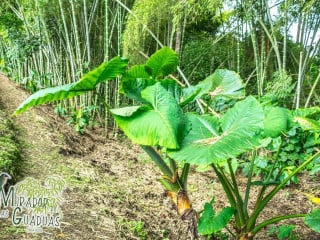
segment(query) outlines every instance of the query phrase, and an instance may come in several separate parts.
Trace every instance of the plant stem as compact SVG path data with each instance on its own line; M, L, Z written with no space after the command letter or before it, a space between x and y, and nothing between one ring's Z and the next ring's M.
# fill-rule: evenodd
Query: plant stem
M249 195L250 193L251 183L253 172L254 164L256 155L256 151L253 151L252 159L251 159L249 171L248 176L247 184L245 194L243 205L243 210L245 214L245 218L247 219L249 218L247 209L248 205Z
M170 169L169 167L164 161L161 157L155 150L153 147L149 146L147 146L141 145L142 149L149 155L156 165L160 169L163 174L170 178L171 178L173 177L173 173Z
M236 209L236 201L234 193L234 191L230 182L225 175L221 172L219 170L214 164L211 164L222 186L223 187L227 197L231 206L232 207ZM238 212L235 212L235 219L237 227L241 228L241 223L238 214Z
M288 219L295 218L305 217L308 214L290 214L292 215L288 215L276 216L278 217L271 218L257 225L252 231L253 234L255 234L261 230L263 228L268 225L279 222L280 221Z
M282 147L283 143L282 138L281 141L276 153L275 157L274 162L270 171L265 181L266 183L269 182L270 179L277 163L278 163L280 151ZM261 201L265 192L267 188L267 185L264 185L261 189L259 193L256 201L256 204L255 209L257 205L260 201Z
M299 172L312 161L317 157L320 156L320 152L318 152L312 156L295 169L291 174L289 174L287 178L281 183L272 190L257 206L257 207L253 213L248 220L247 231L251 231L254 226L255 223L257 218L261 212L265 207L268 203L281 188L295 175Z
M242 226L245 224L245 219L244 214L245 216L243 209L243 200L241 196L240 195L237 182L235 176L231 163L231 161L229 158L227 161L229 170L230 172L232 182L235 195L236 199L236 208L239 215L241 227Z
M184 190L187 191L187 180L190 167L190 164L189 163L185 163L183 167L182 172L180 178L180 180L182 184Z

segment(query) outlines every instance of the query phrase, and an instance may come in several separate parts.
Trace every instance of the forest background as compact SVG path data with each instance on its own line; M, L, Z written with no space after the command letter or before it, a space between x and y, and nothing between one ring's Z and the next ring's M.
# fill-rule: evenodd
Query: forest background
M219 68L225 68L235 71L244 79L246 92L268 102L276 101L281 105L289 108L308 107L320 104L319 37L320 15L320 2L315 0L287 0L275 1L261 0L257 1L247 0L226 1L216 0L56 0L5 0L0 2L0 70L22 85L32 93L40 89L78 81L83 74L117 55L128 57L131 65L144 62L153 52L165 45L175 50L179 54L180 66L174 77L184 85L195 84L202 80ZM104 126L115 126L114 121L109 115L105 103L112 108L129 105L129 100L119 94L119 81L110 81L99 85L96 91L55 104L55 112L67 118L69 123L73 125L77 131L82 132L85 127L97 125ZM231 100L222 99L211 103L215 109L227 108ZM195 103L194 108L198 110Z

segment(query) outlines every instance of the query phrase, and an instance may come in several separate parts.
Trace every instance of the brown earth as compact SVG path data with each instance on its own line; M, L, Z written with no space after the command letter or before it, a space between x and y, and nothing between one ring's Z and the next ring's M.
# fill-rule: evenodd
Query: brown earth
M105 138L99 129L86 131L84 135L79 135L70 127L66 125L64 120L54 114L50 105L29 110L21 115L12 118L17 129L18 138L23 146L21 152L23 161L22 178L29 176L43 181L47 176L60 175L68 185L63 194L64 200L62 207L64 215L60 229L45 228L42 234L34 234L26 233L24 227L13 227L10 219L0 219L0 239L149 239L162 240L191 239L187 232L187 225L178 216L157 180L160 174L151 161L137 146L133 145L123 137L113 138ZM305 173L300 179L299 184L284 189L272 200L263 214L261 220L274 216L299 212L308 213L314 206L308 202L304 196L298 193L297 188L307 192L314 190L319 191L320 182L319 175L311 179ZM216 200L215 206L219 209L227 205L227 201L216 177L212 172L198 173L192 170L190 176L189 192L195 210L200 211L204 203L210 201L213 196ZM13 113L19 104L28 96L26 92L9 80L4 75L0 75L0 107L9 114ZM281 224L297 224L295 231L299 239L320 239L320 235L313 232L306 227L301 220L290 220ZM274 236L269 236L267 229L256 236L256 239L278 239ZM244 189L246 179L240 176L238 178L242 184L240 189ZM258 189L253 188L250 196L254 196Z

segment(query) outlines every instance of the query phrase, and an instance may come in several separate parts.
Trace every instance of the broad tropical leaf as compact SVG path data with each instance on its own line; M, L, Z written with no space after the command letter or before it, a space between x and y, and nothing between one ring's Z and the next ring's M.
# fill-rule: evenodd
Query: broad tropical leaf
M147 60L146 64L146 68L147 72L155 78L158 78L166 76L174 72L176 69L178 65L178 57L176 53L171 49L168 47L163 47L155 53Z
M320 233L320 208L314 209L311 213L306 216L304 220L305 224L315 231L319 233Z
M312 107L310 108L300 108L293 111L292 112L293 117L309 117L315 114L320 113L320 107Z
M72 84L68 84L60 86L53 87L40 90L36 92L30 96L18 107L14 113L14 115L20 114L24 112L31 107L32 107L44 104L49 102L66 99L66 98L70 98L84 93L86 91L74 91L73 89L75 84L73 82Z
M214 91L208 93L213 96L225 96L231 98L240 98L244 97L244 85L239 75L233 71L221 69L217 69L214 74L215 78L220 80L220 83Z
M200 82L195 86L191 86L185 89L184 90L184 98L189 99L194 95L194 99L199 98L205 94L208 94L214 97L219 96L224 96L232 98L239 98L244 97L244 86L242 80L238 74L233 71L221 69L217 69L213 74L209 76L204 80ZM194 94L195 92L199 92L195 95Z
M288 120L289 122L287 111L286 109L278 107L271 107L265 111L264 128L264 135L267 137L273 137L273 138L277 137L282 134L281 133L286 131L288 127Z
M231 207L227 207L223 208L219 214L217 216L211 204L209 203L205 203L204 210L201 217L200 218L198 224L198 230L200 235L210 235L216 233L224 228L228 223L232 217L234 213L235 209Z
M169 156L176 160L196 164L202 164L206 165L212 163L218 163L229 158L235 157L240 154L254 148L260 144L260 134L256 134L263 129L263 119L264 117L262 107L254 97L249 97L242 101L239 102L222 117L220 123L222 129L222 133L217 133L217 124L216 120L207 121L199 120L188 115L188 118L191 124L191 129L188 135L184 139L179 150L169 152ZM201 119L200 115L198 118Z
M141 97L147 101L150 105L150 106L126 108L122 109L115 109L111 110L118 125L131 140L137 144L153 146L158 145L168 148L173 149L179 148L179 144L185 131L186 124L186 120L182 111L172 95L163 88L160 82L147 88L141 92Z
M102 64L98 67L84 75L79 81L74 83L50 88L43 89L35 93L27 98L16 110L13 114L19 114L27 110L28 108L47 103L58 100L61 100L73 97L94 89L97 84L105 81L110 80L118 76L123 73L127 65L127 60L119 57L115 57L108 62Z
M298 117L294 117L294 122L297 122L303 130L316 131L320 131L320 122L317 121L309 118L304 117L300 117L296 116Z
M182 93L182 89L181 88L177 83L175 80L169 79L165 79L160 81L161 85L169 92L170 92L177 102L180 103Z
M182 95L180 99L180 106L182 106L182 107L195 100L198 95L199 94L201 90L200 88L196 88L191 86L192 87L187 88L183 88L182 91Z
M123 58L117 57L114 58L107 62L102 63L100 66L85 74L79 81L75 83L75 85L73 89L75 91L82 91L93 90L99 83L116 78L124 72L127 66L128 62L128 60Z
M147 108L148 110L148 107L144 106L127 106L129 107L125 107L117 109L112 109L111 112L115 115L123 117L130 117L140 109Z
M129 98L143 102L143 100L141 96L141 91L145 89L147 87L152 85L156 83L156 81L152 79L150 75L145 71L145 65L136 65L126 72L121 80L120 87L120 92L124 93Z

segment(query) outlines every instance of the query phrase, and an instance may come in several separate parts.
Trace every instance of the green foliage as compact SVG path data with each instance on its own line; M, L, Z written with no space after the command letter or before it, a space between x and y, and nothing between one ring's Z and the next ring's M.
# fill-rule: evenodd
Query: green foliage
M45 88L50 87L51 74L47 74L41 75L36 71L31 70L28 76L22 79L21 83L23 87L32 93L34 93L39 90Z
M198 230L200 235L209 235L214 234L222 230L228 223L231 219L234 213L235 209L231 207L226 207L222 209L220 213L216 215L216 214L212 206L212 203L205 203L203 212L199 220L198 225Z
M201 80L204 79L211 74L215 66L211 66L212 59L217 55L217 51L214 51L214 46L212 37L208 36L199 37L200 34L197 33L195 37L189 37L185 42L183 50L181 54L181 67L184 73L189 79L190 83L195 84Z
M286 105L286 101L290 100L290 96L295 86L296 85L291 82L293 82L292 77L284 70L280 70L273 73L273 77L272 81L268 82L266 88L266 92L265 97L268 98L275 98L279 101L281 105Z
M135 66L125 72L127 62L119 58L115 58L82 77L80 81L75 83L37 92L18 108L16 114L36 105L54 100L67 98L91 90L100 82L123 75L121 82L121 91L125 96L138 101L137 105L118 108L110 110L119 126L131 140L141 145L160 169L164 175L160 181L167 190L167 194L177 206L178 212L183 219L193 211L187 195L187 179L189 168L189 163L199 165L211 165L221 183L232 208L225 208L216 216L211 204L207 203L199 222L198 229L201 234L208 235L218 232L225 226L234 215L236 233L238 240L250 235L254 235L267 225L286 219L306 216L302 214L285 215L269 219L257 224L259 215L278 191L291 181L296 181L296 175L312 162L317 160L320 153L313 150L308 153L303 161L291 165L287 164L292 158L292 151L297 151L294 144L300 141L301 135L296 135L296 130L300 131L302 135L318 134L318 129L313 114L317 114L317 109L293 111L278 107L271 107L261 103L251 95L237 102L220 115L190 113L186 111L189 104L193 104L197 98L205 98L209 96L238 99L243 96L242 82L238 75L231 71L225 70L219 70L195 86L183 88L167 76L174 72L177 65L177 55L166 47L150 57L146 64ZM240 193L236 176L237 158L250 156L250 163L248 167L248 180L244 197ZM255 203L254 211L250 213L248 209L248 203L250 196L250 188L253 184L261 187ZM261 169L261 181L251 181L255 168ZM266 158L257 154L261 150L270 154ZM289 233L283 229L280 236L284 236ZM184 167L179 175L179 165ZM77 118L81 119L82 114L77 113ZM169 164L164 161L167 157ZM311 221L315 216L311 214ZM304 119L309 117L312 121ZM266 190L275 185L271 190ZM306 128L306 120L309 124Z
M284 239L295 240L296 239L294 234L293 231L295 227L294 225L285 225L278 227L274 227L274 226L269 229L269 235L275 235L273 234L277 233L277 239L282 240L280 239Z
M155 79L163 77L168 75L174 72L176 69L178 65L178 57L173 50L167 47L164 47L151 56L153 57L148 59L145 65L145 70Z
M17 109L14 114L19 114L27 110L28 108L43 104L54 101L61 100L73 97L84 93L84 92L92 90L101 82L113 79L120 75L124 70L127 65L127 60L116 57L109 61L110 62L103 63L98 67L85 75L77 82L60 86L44 89L39 91L32 95L23 102Z
M0 169L1 173L3 171L9 173L11 176L16 177L18 173L19 175L19 170L21 166L19 150L19 146L18 142L16 138L16 134L13 128L13 124L9 118L4 112L0 110Z
M131 232L134 237L138 237L138 239L142 240L146 240L147 238L147 233L145 227L145 223L142 221L130 221L123 219L121 219L117 221L118 226L119 224L120 229L126 229L130 232Z
M267 137L274 137L272 138L278 137L281 133L286 131L288 127L288 117L287 110L283 108L275 107L270 108L265 110L264 129L264 135Z
M146 28L147 28L154 32L158 32L158 38L165 44L169 44L165 39L164 35L166 32L167 25L172 26L171 22L173 18L173 15L171 9L177 1L169 0L141 0L135 2L132 8L132 14L129 15L126 24L126 28L123 34L123 50L124 56L130 58L132 64L135 64L144 62L144 59L140 52L147 54L150 54L158 48L156 44L152 40L151 36L147 34Z
M195 164L202 164L206 165L212 163L216 164L229 158L235 157L251 149L253 149L259 145L259 141L255 135L262 130L263 114L262 108L257 101L253 97L249 97L244 100L239 102L222 117L218 125L213 116L209 121L206 121L200 117L188 119L190 120L192 127L190 133L185 137L179 150L170 152L169 155L173 158L179 161L184 161ZM223 131L219 132L214 131L214 129L221 129ZM241 142L237 140L241 138ZM208 120L211 117L207 117Z
M156 84L146 88L141 93L141 97L147 101L151 106L131 107L127 107L120 109L115 109L111 110L119 126L132 141L139 144L153 146L157 145L173 149L179 148L179 141L181 138L181 134L185 131L186 125L183 113L178 104L170 93L165 90L160 83L156 83Z
M80 108L77 110L72 112L67 121L68 125L73 125L74 129L81 134L83 134L84 133L84 129L90 126L92 126L96 125L96 123L93 119L93 113L95 109L95 106L88 106L86 107ZM63 109L58 109L57 111L61 110L60 111L59 114L64 114L64 113Z
M319 233L320 233L320 208L314 209L311 213L306 216L304 220L305 224L315 231Z
M244 86L241 79L239 75L234 72L221 69L217 69L212 75L208 76L205 80L201 81L195 86L190 86L189 88L183 89L185 99L191 97L197 91L197 95L193 98L199 98L208 93L213 98L218 96L221 97L236 98L240 98L244 97Z

